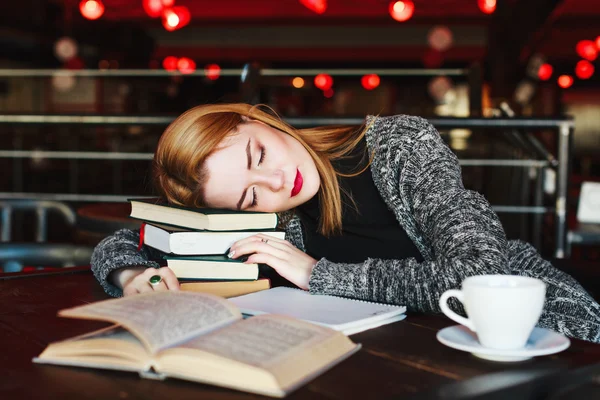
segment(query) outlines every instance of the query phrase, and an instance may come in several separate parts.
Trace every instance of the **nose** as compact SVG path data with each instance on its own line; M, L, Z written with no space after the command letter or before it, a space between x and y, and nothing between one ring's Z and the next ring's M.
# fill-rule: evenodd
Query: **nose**
M255 184L261 186L265 187L274 192L278 192L284 188L284 176L282 170L256 170L253 179Z

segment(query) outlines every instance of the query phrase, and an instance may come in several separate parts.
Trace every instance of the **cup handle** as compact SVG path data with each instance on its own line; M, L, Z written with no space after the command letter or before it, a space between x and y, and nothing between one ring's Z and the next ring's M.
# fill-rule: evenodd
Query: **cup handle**
M450 309L446 301L451 297L457 298L460 302L464 304L463 298L464 300L463 292L454 288L443 293L439 300L439 304L442 311L446 316L458 323L467 327L474 332L476 331L475 327L470 320L459 315Z

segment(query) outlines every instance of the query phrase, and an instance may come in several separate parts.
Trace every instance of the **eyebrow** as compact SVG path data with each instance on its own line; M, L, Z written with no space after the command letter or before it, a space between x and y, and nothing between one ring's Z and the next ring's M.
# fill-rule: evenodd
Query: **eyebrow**
M247 169L250 170L252 164L251 145L251 139L249 139L246 147L247 163ZM240 210L247 193L248 188L246 188L243 192L237 204L237 209Z

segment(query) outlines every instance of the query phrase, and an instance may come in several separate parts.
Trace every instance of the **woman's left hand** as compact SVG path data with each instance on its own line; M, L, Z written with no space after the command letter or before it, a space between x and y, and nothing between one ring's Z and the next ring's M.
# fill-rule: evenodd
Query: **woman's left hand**
M268 265L277 271L279 275L303 289L307 291L310 276L317 261L288 242L268 235L258 234L235 242L230 249L229 258L237 258L250 254L246 262L251 263L260 263Z

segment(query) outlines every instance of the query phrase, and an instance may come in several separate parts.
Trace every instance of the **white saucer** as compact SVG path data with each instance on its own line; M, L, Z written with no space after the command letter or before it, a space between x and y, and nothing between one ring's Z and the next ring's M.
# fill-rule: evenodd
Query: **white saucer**
M476 334L466 327L462 325L457 325L441 329L437 334L437 340L450 347L460 350L470 352L477 357L489 360L505 362L514 362L527 360L535 356L547 355L557 353L566 349L570 346L570 340L561 334L542 328L535 327L524 348L512 350L503 350L487 348L480 344Z

